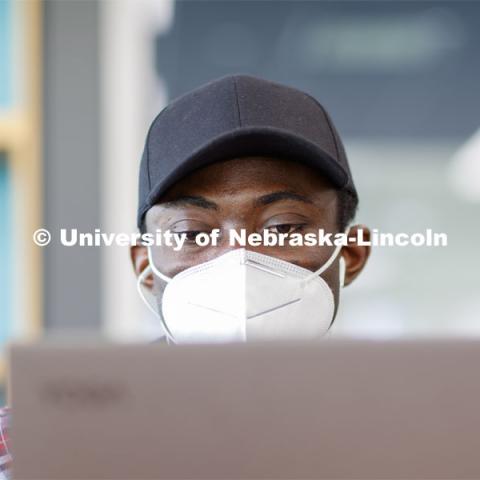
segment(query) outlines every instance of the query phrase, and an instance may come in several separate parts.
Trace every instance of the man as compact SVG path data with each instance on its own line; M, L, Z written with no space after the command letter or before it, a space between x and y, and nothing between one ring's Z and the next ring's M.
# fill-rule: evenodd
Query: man
M259 244L242 248L229 244L228 231L243 231L248 234L266 232L287 239L295 233L305 235L323 230L328 234L344 232L354 219L358 198L342 143L327 113L315 99L300 91L249 76L229 76L210 83L174 101L159 114L150 127L140 168L138 226L142 232L169 231L186 237L183 249L175 250L167 246L136 246L131 248L131 256L140 287L149 289L156 299L155 307L169 340L176 343L195 341L211 342L279 338L320 338L330 327L337 312L341 284L349 285L362 270L371 250L355 241L359 226L350 226L347 245L300 246ZM6 440L7 411L0 416L0 480L7 477L11 462ZM218 243L201 246L195 242L199 234L219 231ZM364 238L368 239L368 231L363 226Z
M156 298L156 308L168 339L175 343L196 341L217 342L254 339L311 337L322 336L332 323L338 307L340 283L350 284L365 266L370 248L355 241L358 226L350 226L348 237L354 240L341 249L330 246L272 246L263 244L243 250L229 243L230 230L288 236L294 233L305 235L321 230L330 234L344 232L354 218L358 199L342 143L327 113L315 99L300 91L253 77L239 75L226 77L210 83L176 100L159 114L150 128L140 169L138 225L142 232L169 231L186 237L187 241L180 251L164 246L132 247L132 258L140 283L150 289ZM194 241L197 235L215 232L219 242L201 246ZM364 238L368 238L368 230L363 228Z

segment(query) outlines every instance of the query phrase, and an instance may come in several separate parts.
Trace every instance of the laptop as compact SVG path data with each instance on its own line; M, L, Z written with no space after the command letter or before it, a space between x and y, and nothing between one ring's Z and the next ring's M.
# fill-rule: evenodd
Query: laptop
M480 342L471 340L343 341L330 339L319 343L217 345L213 346L121 345L15 345L10 351L10 391L13 410L12 445L15 480L63 479L312 479L480 479Z

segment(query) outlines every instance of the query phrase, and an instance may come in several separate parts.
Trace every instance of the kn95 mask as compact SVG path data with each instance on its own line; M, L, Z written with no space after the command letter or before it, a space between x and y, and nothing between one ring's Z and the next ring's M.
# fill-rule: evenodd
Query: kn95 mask
M332 264L343 246L339 245L325 264L314 272L280 259L241 248L230 251L212 260L187 269L171 278L159 271L155 265L149 248L149 266L139 277L137 285L142 299L158 314L147 302L140 285L150 270L167 283L162 298L160 318L169 341L179 344L188 343L214 343L321 338L328 331L333 319L335 306L333 293L328 285L320 275ZM340 284L343 284L344 264L341 257L340 274Z

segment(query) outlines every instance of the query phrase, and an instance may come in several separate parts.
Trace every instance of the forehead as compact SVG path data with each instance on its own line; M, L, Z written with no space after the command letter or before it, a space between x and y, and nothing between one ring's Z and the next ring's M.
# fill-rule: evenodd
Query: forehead
M170 188L162 198L160 203L167 202L181 195L200 195L219 198L228 201L227 195L250 195L260 194L278 189L291 191L306 195L317 196L328 192L335 193L334 189L321 173L306 165L290 160L266 157L248 157L228 160L212 164L197 170L182 179Z
M233 219L234 218L242 219L253 218L263 210L273 208L280 209L289 205L299 212L328 219L334 223L338 212L338 197L336 189L316 170L303 164L288 160L265 157L246 157L219 162L197 170L176 183L163 196L160 201L147 212L146 219L147 225L155 224L162 218L172 218L179 215L203 215L207 212L212 215Z

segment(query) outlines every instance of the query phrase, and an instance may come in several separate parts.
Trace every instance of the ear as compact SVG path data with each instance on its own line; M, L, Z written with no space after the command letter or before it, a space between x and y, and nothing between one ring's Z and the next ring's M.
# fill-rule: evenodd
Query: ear
M345 261L345 280L344 285L346 286L353 282L363 269L365 266L370 254L371 249L370 245L366 245L363 243L369 243L370 239L370 231L365 225L355 225L350 228L348 235L349 240L347 245L342 248L341 253ZM361 237L359 230L362 230Z
M130 255L132 263L136 276L139 277L149 265L148 255L147 251L147 247L138 245L130 247ZM150 289L153 287L153 276L150 272L144 279L142 283L146 287Z

